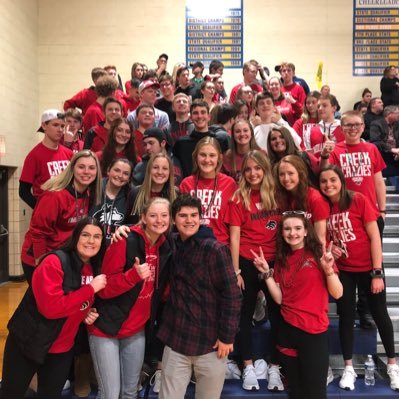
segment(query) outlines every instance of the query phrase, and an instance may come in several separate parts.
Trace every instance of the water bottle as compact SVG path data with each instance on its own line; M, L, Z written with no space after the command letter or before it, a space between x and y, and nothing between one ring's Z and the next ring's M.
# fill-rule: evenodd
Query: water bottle
M366 386L374 386L375 384L375 364L373 360L372 355L368 355L368 357L364 365L365 369L365 376L364 381Z

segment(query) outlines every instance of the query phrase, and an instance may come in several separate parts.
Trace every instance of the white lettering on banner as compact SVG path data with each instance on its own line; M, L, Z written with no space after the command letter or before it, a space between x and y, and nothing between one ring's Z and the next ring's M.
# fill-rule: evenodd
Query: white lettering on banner
M351 222L349 218L349 211L331 215L327 223L328 230L332 233L335 243L337 240L342 240L343 242L347 242L356 240L356 237L353 231L353 227Z
M55 161L49 162L47 163L48 171L50 176L56 176L62 172L66 168L69 163L69 160L63 160L61 161Z

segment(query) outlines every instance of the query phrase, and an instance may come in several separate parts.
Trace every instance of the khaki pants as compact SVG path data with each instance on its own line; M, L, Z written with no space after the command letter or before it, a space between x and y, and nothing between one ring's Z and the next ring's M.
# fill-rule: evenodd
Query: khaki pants
M174 351L169 347L165 345L162 361L162 377L161 388L159 394L159 399L183 399L193 371L196 378L195 399L219 399L223 388L225 376L227 358L217 359L217 352L211 352L207 354L199 356L186 356Z

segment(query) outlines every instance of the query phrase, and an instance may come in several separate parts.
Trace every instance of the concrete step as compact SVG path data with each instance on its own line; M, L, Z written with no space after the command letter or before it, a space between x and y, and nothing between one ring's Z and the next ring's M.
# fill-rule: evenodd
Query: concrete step
M385 225L383 235L383 241L385 241L386 237L399 237L399 225ZM386 220L387 222L387 219Z
M399 265L399 252L385 252L384 251L383 256L384 265L390 265L387 267L395 267ZM399 248L397 249L398 251L399 249Z
M386 202L390 204L399 204L399 194L395 193L387 193L386 196Z
M386 253L390 253L399 251L399 237L384 237L383 242L383 250L384 254ZM397 226L398 227L399 229L399 226Z
M399 226L399 213L391 212L393 213L387 213L385 220L385 228L387 228L387 226Z

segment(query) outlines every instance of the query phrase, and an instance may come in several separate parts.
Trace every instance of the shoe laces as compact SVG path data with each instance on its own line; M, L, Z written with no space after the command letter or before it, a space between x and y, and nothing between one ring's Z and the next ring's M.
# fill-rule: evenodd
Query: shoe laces
M253 373L255 375L256 375L254 366L253 365L249 365L245 367L243 371L243 377L245 378L248 374Z
M150 386L153 386L155 383L156 376L161 373L161 370L156 370L152 376L151 377L150 382Z
M269 367L269 374L274 374L279 376L279 378L281 374L280 373L280 366L274 365Z
M354 370L355 369L345 367L345 368L343 372L342 378L344 379L349 377L349 376L356 379L357 375Z
M390 377L395 378L399 378L399 366L395 364L395 365L392 366L387 368L387 373Z

